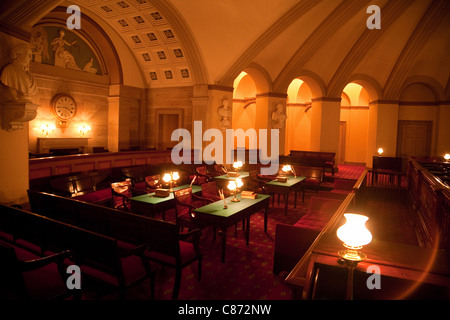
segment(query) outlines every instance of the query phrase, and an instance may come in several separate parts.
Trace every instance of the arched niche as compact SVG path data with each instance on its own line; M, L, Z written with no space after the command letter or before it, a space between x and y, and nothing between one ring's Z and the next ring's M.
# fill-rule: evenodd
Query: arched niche
M114 44L108 35L95 20L90 17L83 12L81 13L82 17L82 28L71 31L67 29L66 22L68 15L65 7L57 7L49 13L33 26L33 29L41 27L58 27L64 30L68 33L72 33L81 38L90 48L98 60L99 66L102 70L102 74L108 75L110 84L123 84L123 71L119 56ZM48 50L52 50L50 46Z

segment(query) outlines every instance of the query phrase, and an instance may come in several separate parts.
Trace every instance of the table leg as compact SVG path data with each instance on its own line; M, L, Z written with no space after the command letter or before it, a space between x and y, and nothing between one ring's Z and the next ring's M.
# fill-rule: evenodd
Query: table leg
M288 201L289 193L286 193L285 196L285 215L287 215L288 205Z
M268 206L266 206L264 210L264 232L267 233L267 228L268 212Z
M249 233L250 225L250 214L246 219L246 224L247 224L245 232L246 232L246 244L248 247L249 243L249 235L250 231Z
M226 242L226 228L222 228L222 245L221 260L223 264L225 261Z

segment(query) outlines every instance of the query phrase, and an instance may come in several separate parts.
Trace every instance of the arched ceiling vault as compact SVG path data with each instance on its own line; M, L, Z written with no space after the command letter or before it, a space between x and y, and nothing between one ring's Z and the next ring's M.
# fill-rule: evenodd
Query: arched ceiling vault
M172 87L205 84L219 85L231 87L235 78L246 68L256 65L265 72L269 88L275 92L286 93L289 83L307 70L320 79L323 94L330 97L340 97L342 90L348 82L369 79L376 89L378 99L398 99L405 82L413 78L433 79L429 84L439 86L442 98L450 100L449 76L450 72L450 0L253 0L239 1L205 0L53 0L30 1L3 1L0 5L0 30L26 40L33 26L58 6L79 5L99 26L108 26L108 33L122 62L125 57L132 56L132 62L139 69L144 87ZM381 9L381 29L368 29L366 23L370 15L366 11L369 5L378 5ZM127 66L123 65L124 79L126 83Z

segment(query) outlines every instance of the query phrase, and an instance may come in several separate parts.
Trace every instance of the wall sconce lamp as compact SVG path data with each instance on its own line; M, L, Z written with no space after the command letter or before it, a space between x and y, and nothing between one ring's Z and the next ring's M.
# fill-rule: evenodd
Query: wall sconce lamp
M370 243L372 239L372 235L365 225L365 224L369 217L363 215L348 213L343 215L346 219L346 223L337 229L337 237L342 241L344 246L346 249L338 252L340 258L345 262L349 272L348 273L347 289L346 298L349 300L353 299L353 273L358 263L366 259L366 255L360 251L364 245L366 245Z
M381 157L384 151L383 148L380 147L380 149L379 147L377 151L379 156Z
M236 196L238 189L242 187L243 185L242 179L238 178L234 181L229 181L228 186L227 186L230 191L234 191L234 198L230 201L234 202L238 202L240 201Z
M173 192L173 183L179 179L180 177L178 172L171 172L169 173L165 173L163 177L163 181L164 181L167 183L169 183L169 192Z
M55 125L50 124L42 124L40 128L44 137L49 137L49 133L54 131L56 129Z
M448 153L447 152L444 156L445 162L450 162L450 154Z
M291 172L293 173L295 178L296 178L296 174L294 168L290 165L285 165L282 167L282 171L285 172L283 173L287 175L287 173Z
M83 138L87 133L89 133L91 129L91 127L87 125L83 125L79 127L80 133L80 134Z

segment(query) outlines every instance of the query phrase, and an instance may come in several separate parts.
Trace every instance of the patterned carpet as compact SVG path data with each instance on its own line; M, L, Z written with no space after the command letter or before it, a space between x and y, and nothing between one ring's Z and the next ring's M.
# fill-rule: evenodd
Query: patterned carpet
M214 242L212 228L203 229L201 243L204 256L203 260L201 282L197 278L197 264L193 263L183 269L179 296L179 300L291 300L291 293L289 288L283 281L286 274L276 275L272 274L275 227L277 223L295 224L306 211L309 205L309 196L305 197L304 204L299 197L296 208L293 207L293 196L291 196L287 216L284 212L284 201L280 201L280 206L270 203L267 233L264 232L264 216L262 211L251 216L250 243L246 246L244 233L240 224L236 229L232 227L227 230L227 238L226 259L225 263L221 263L221 239L219 235ZM174 270L168 267L157 270L155 300L171 300L174 278ZM127 299L140 300L149 299L150 285L148 280L140 285L129 289L127 293ZM345 166L340 166L336 177L347 179L357 179L365 167ZM117 299L117 294L95 289L85 295L84 299L106 300ZM174 212L168 211L165 219L170 219Z
M200 282L197 278L197 262L193 263L183 269L179 296L179 300L291 300L291 291L283 282L286 274L277 276L272 273L273 261L273 250L276 224L280 222L294 224L306 212L305 208L309 205L309 201L305 197L305 203L298 202L296 210L291 205L286 216L284 212L284 204L280 203L280 207L270 205L267 233L264 232L264 217L263 212L256 213L251 218L250 240L248 246L246 246L244 233L240 224L236 228L232 227L227 230L227 238L226 259L225 263L221 263L221 239L219 235L214 242L212 228L204 229L202 233L201 245L204 256L202 266L202 277ZM171 300L175 271L168 267L157 270L156 278L155 299L160 300ZM129 289L127 293L127 299L140 300L146 300L150 298L150 282L147 280L140 285ZM102 292L100 288L94 288L85 294L84 299L106 300L117 299L117 294L113 292ZM174 213L169 211L165 214L168 219Z

